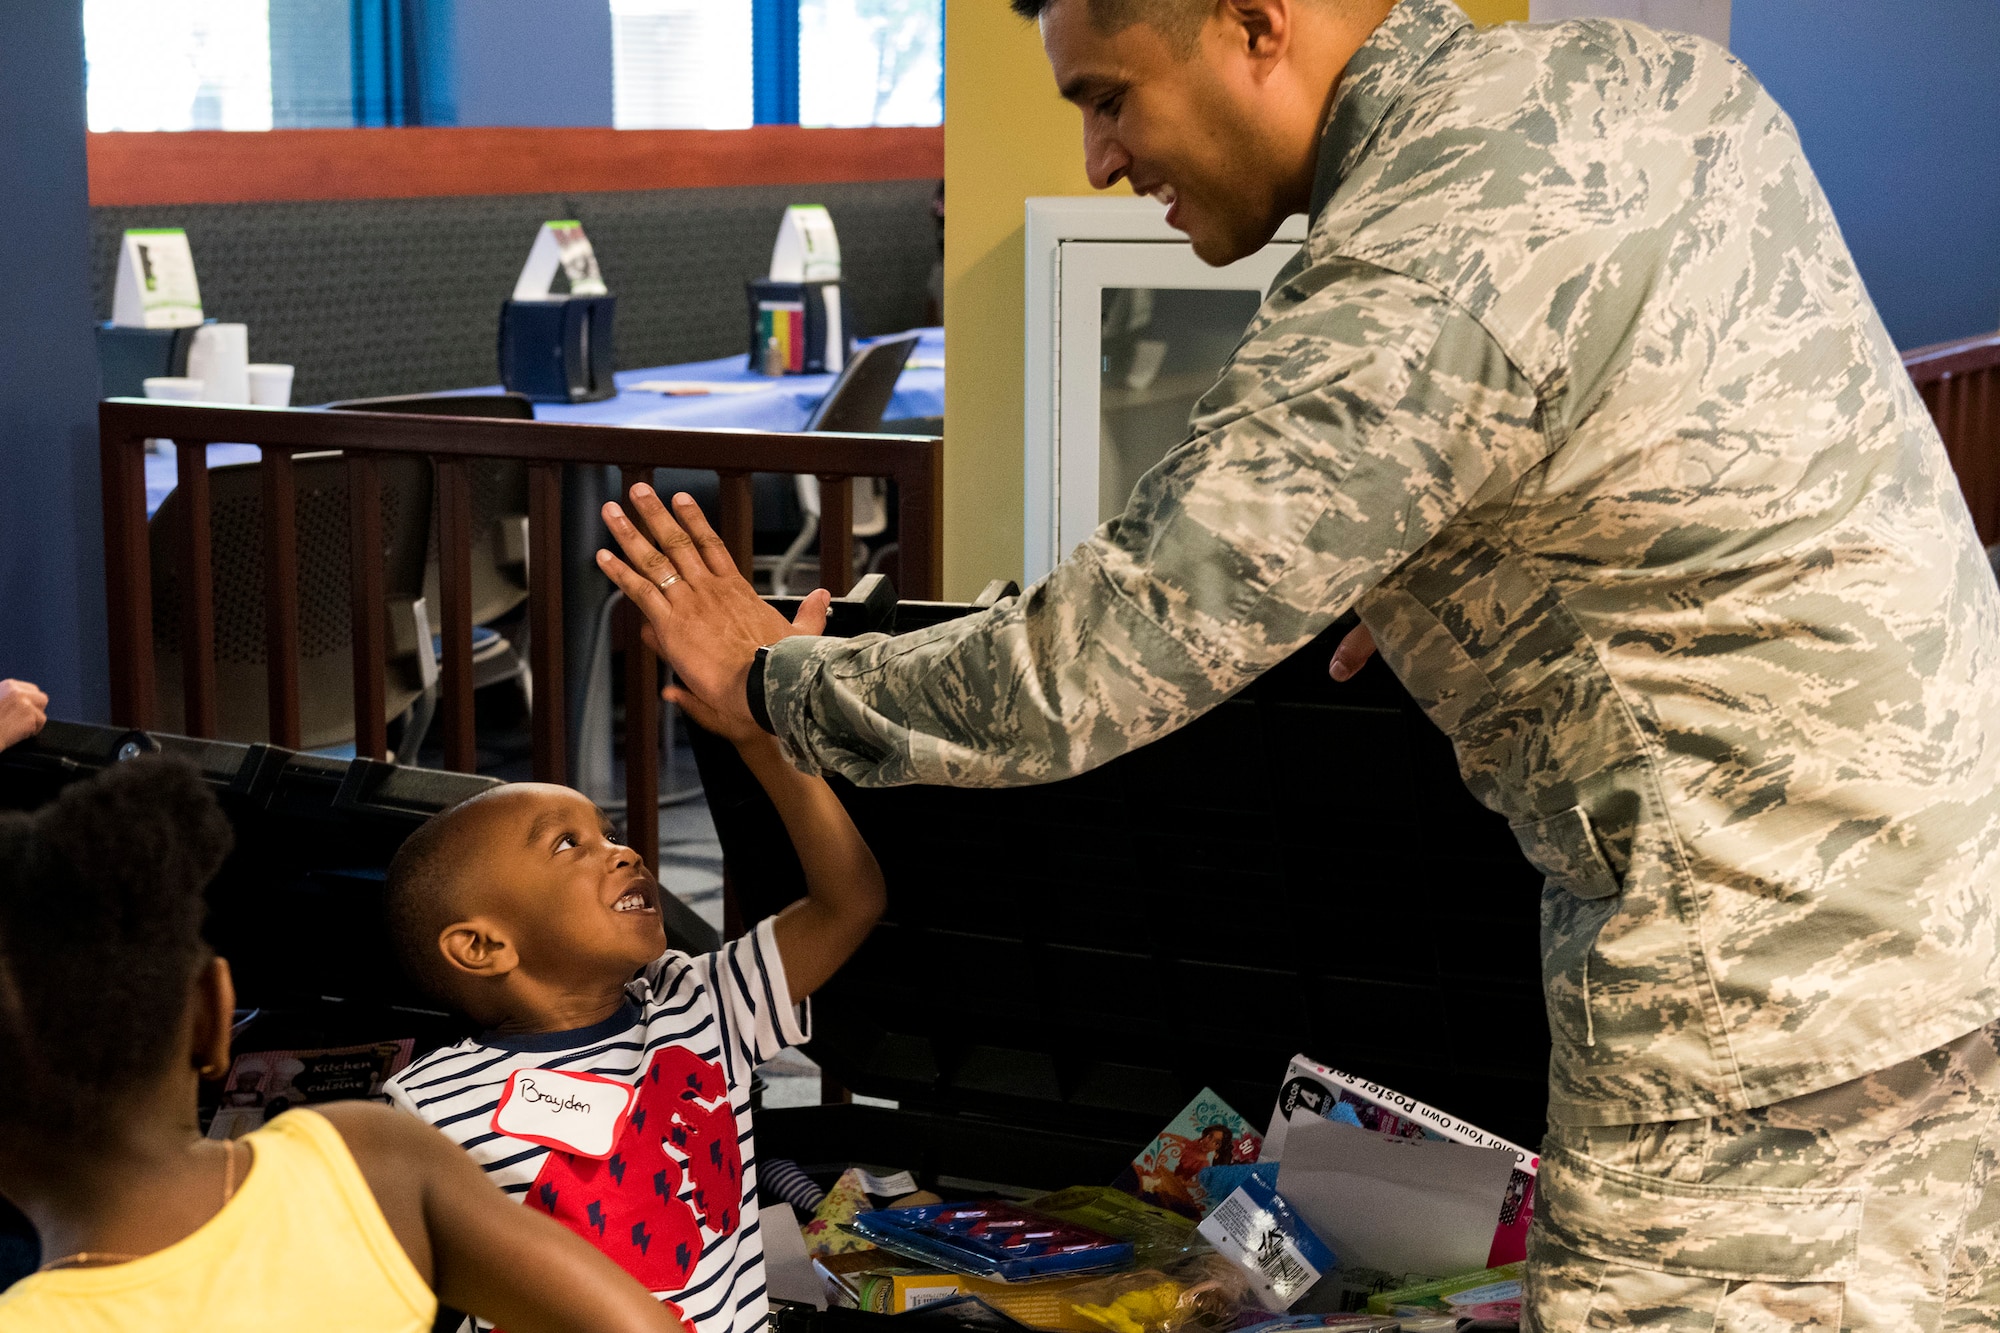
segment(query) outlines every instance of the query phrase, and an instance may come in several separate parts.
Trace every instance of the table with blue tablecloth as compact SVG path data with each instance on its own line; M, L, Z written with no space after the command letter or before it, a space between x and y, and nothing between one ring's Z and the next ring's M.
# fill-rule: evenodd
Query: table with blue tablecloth
M684 428L717 427L767 431L800 431L837 377L831 374L768 377L750 370L743 354L703 362L620 372L614 378L620 391L614 398L579 404L536 404L536 419L569 423ZM884 414L886 420L938 417L943 413L944 341L942 328L915 329L920 337ZM673 396L635 388L637 384L659 381L751 388L753 392L716 392L706 395ZM498 392L497 385L478 392Z
M618 395L602 401L576 404L536 403L535 419L559 422L669 428L727 428L762 431L794 431L802 429L837 377L830 374L766 377L749 369L747 356L738 355L706 361L623 371L615 374ZM942 328L917 329L920 338L884 415L887 420L941 417L943 412L944 346ZM147 510L150 517L176 482L176 464L171 444L146 459ZM751 386L754 391L672 395L633 387L654 380L696 385ZM217 444L209 447L209 466L258 460L261 451L249 445ZM496 385L449 392L498 393Z

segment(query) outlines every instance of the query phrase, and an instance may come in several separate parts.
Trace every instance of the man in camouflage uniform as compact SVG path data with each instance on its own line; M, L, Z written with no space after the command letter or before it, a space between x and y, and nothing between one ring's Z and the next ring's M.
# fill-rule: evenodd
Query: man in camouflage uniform
M1555 1051L1527 1319L1542 1330L2000 1327L2000 1183L1988 1190L2000 1104L2000 599L1935 430L1873 309L1787 119L1748 73L1717 46L1609 20L1477 31L1449 0L1198 0L1192 41L1172 21L1187 0L1017 0L1036 13L1063 92L1083 106L1092 177L1167 196L1203 258L1222 263L1261 245L1284 212L1305 206L1312 226L1176 449L1139 483L1126 510L1025 595L978 615L892 640L799 638L748 593L696 510L633 494L658 550L613 506L606 516L637 571L604 556L707 711L739 727L760 711L799 765L866 783L1028 784L1076 773L1184 725L1357 607L1385 659L1455 744L1466 780L1543 871L1543 973ZM1190 147L1185 180L1148 117L1216 71L1248 123L1235 212ZM1283 174L1299 98L1333 52L1298 178ZM1188 136L1218 134L1214 102Z

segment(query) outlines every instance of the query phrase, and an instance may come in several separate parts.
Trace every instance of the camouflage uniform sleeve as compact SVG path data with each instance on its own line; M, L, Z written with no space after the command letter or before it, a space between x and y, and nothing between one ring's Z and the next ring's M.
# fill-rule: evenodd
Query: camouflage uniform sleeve
M1139 482L1126 509L1025 594L984 612L907 636L786 640L771 652L765 684L770 714L789 756L804 770L837 773L858 784L1018 785L1057 780L1091 768L1186 724L1301 647L1468 506L1505 494L1547 453L1533 391L1478 322L1430 286L1359 263L1333 258L1287 269L1212 391L1194 409L1190 436Z

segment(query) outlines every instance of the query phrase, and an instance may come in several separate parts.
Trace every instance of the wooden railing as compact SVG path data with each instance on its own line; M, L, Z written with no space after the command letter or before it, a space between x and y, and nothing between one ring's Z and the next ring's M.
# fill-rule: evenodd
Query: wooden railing
M746 578L752 569L752 473L813 474L821 479L821 583L839 595L852 585L852 478L886 477L897 483L901 586L909 597L935 598L940 584L941 440L917 437L658 429L513 420L197 405L113 398L100 406L100 429L113 720L121 726L148 729L156 720L152 592L144 472L145 439L169 438L178 444L178 483L188 518L177 558L184 728L191 736L213 737L218 725L207 442L236 442L260 446L268 715L271 743L296 748L300 738L298 535L291 458L295 452L342 450L349 488L355 746L362 757L385 758L388 642L378 461L397 454L428 457L436 466L439 537L442 738L446 766L471 772L475 761L472 676L470 460L513 459L529 465L528 623L536 704L532 718L533 771L541 781L566 779L562 586L562 468L573 464L617 466L626 489L663 467L713 470L720 478L719 512L711 517ZM641 619L629 606L623 619L628 739L656 735L660 707L658 663L639 638ZM648 810L657 800L657 746L627 742L627 809Z
M1982 541L1989 544L2000 542L2000 332L1913 350L1902 358L1937 425Z

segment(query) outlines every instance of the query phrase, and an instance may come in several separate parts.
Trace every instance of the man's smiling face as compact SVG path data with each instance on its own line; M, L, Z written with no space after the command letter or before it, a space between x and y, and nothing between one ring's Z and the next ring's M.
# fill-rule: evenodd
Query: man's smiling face
M1298 110L1271 81L1270 35L1249 27L1225 4L1203 24L1191 50L1184 50L1150 22L1134 22L1115 32L1101 31L1092 21L1089 0L1054 0L1039 18L1044 46L1061 94L1080 108L1084 122L1086 167L1093 186L1102 190L1128 179L1134 191L1168 204L1167 222L1188 234L1196 255L1213 266L1233 262L1263 247L1286 216L1297 210L1302 160L1308 185L1315 124L1308 124L1301 139Z

